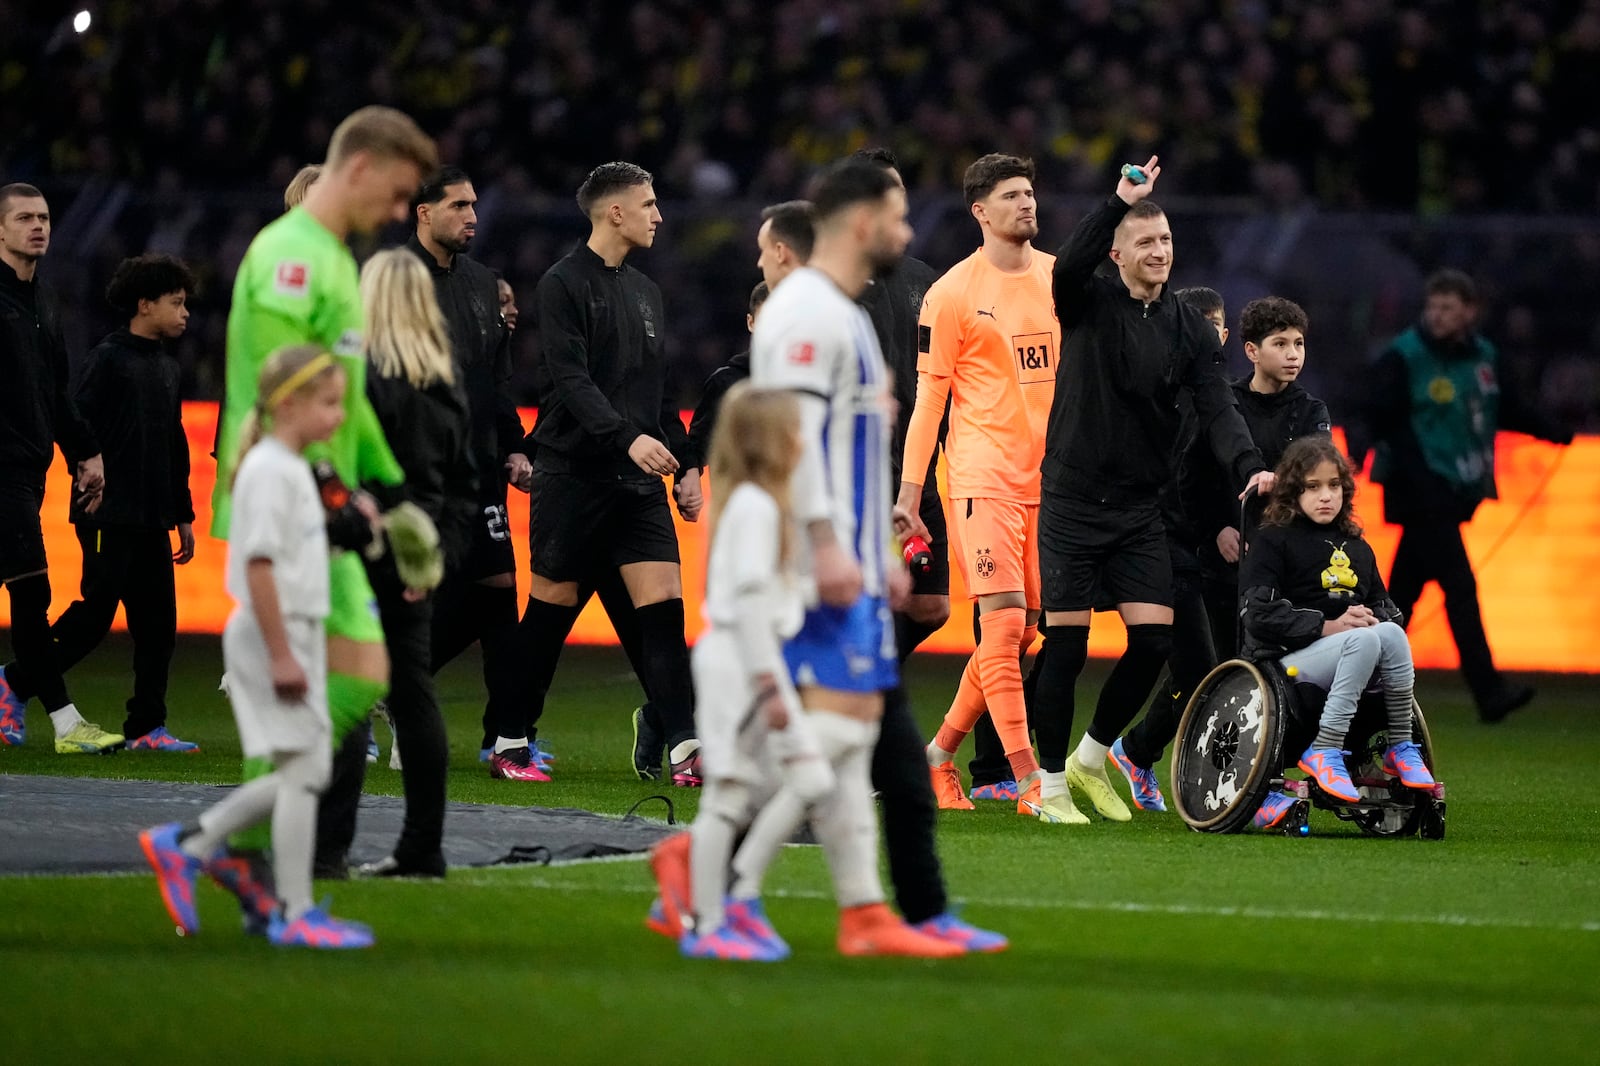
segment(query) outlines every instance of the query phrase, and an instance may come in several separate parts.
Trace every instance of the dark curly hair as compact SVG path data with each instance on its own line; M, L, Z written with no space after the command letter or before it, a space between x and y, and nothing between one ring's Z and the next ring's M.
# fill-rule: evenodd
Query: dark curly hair
M1289 445L1276 469L1276 482L1268 497L1262 523L1266 526L1288 526L1301 512L1299 499L1309 474L1324 461L1334 465L1343 489L1342 504L1332 524L1343 534L1354 537L1362 535L1362 528L1353 514L1356 486L1349 462L1330 437L1319 435L1298 438Z

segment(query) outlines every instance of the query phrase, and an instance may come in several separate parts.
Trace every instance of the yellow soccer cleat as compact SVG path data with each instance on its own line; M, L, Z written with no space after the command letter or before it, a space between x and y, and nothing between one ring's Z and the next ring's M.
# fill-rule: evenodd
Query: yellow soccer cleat
M1039 820L1048 824L1067 825L1088 825L1090 820L1074 805L1070 794L1041 799L1037 816Z
M97 725L82 720L64 736L55 739L55 749L58 754L102 754L114 751L122 747L125 739L123 735L106 732Z
M1114 790L1103 768L1092 771L1083 768L1073 756L1067 760L1066 776L1069 787L1080 792L1090 800L1096 810L1102 817L1112 821L1131 822L1131 811Z

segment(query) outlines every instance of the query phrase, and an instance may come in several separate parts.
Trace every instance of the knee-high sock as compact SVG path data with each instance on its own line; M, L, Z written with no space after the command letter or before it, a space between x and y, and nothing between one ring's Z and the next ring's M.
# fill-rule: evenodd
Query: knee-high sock
M691 879L696 931L703 933L714 931L723 924L723 899L727 889L728 870L736 837L748 822L748 791L742 783L723 779L706 779L701 798L699 812L690 830L692 835L690 855Z
M843 909L884 902L884 894L878 871L878 834L877 815L871 795L870 764L878 726L828 714L818 728L819 739L830 734L836 738L831 745L840 750L833 763L837 781L834 792L812 808L811 824L830 867L838 906Z
M263 817L244 828L231 832L227 843L232 850L243 853L265 853L271 846L271 831L267 819ZM270 759L263 757L247 757L242 760L241 782L247 784L273 773L273 766Z
M734 879L730 895L737 899L754 899L760 896L765 873L781 849L811 812L811 807L793 785L785 784L755 817L733 860ZM841 760L856 746L864 750L863 773L867 779L866 794L870 811L870 754L877 726L857 722L829 712L805 712L806 727L813 732L818 748L837 773ZM835 830L842 832L847 823L830 823L826 828L813 822L820 842L825 832ZM875 848L876 824L874 815L871 875L876 883L877 873ZM822 803L832 802L842 791L836 783L832 793L822 799ZM878 898L883 898L879 887Z
M182 849L195 858L209 859L230 836L257 826L265 826L271 817L277 794L282 782L278 773L270 771L242 784L199 816L197 829L183 839Z
M1016 778L1020 781L1039 769L1029 736L1020 665L1018 656L1027 628L1025 611L1021 608L1002 608L986 612L981 619L983 640L978 649L979 673L990 714Z
M1390 745L1413 740L1413 700L1415 673L1408 640L1404 631L1397 625L1386 623L1379 626L1380 640L1379 674L1384 694Z
M523 714L513 715L495 724L495 731L501 735L515 737L525 733L530 740L534 738L561 652L581 609L579 605L559 605L530 596L519 625L518 636L525 674L524 697L527 703Z
M685 618L683 600L672 599L636 608L635 613L641 636L641 652L647 675L645 688L666 732L669 752L683 742L694 737L693 711L694 699L691 668L685 637Z
M1128 642L1126 650L1113 669L1102 689L1088 733L1093 741L1108 748L1118 739L1147 701L1171 652L1171 624L1137 624L1128 626Z
M1037 735L1041 768L1046 772L1059 773L1065 771L1065 761L1070 753L1076 682L1086 662L1089 633L1089 626L1046 626L1042 629L1046 639L1035 663L1034 727Z
M321 749L313 752L299 753L281 761L278 773L282 780L273 808L272 825L274 880L286 921L294 921L313 906L312 872L316 838L319 794L329 781L330 752Z
M979 653L975 650L966 665L949 709L928 751L930 765L936 765L951 760L986 709L985 698L980 674Z

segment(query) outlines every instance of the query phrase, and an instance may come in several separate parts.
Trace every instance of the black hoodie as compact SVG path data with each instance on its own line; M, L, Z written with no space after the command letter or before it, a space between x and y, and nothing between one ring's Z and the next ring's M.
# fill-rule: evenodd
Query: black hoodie
M1178 476L1182 526L1175 531L1179 539L1191 545L1208 568L1232 568L1220 558L1215 539L1224 527L1238 527L1241 513L1237 495L1243 487L1219 467L1204 441L1192 443L1181 462ZM1326 405L1295 382L1276 394L1263 394L1250 389L1251 375L1244 375L1230 384L1236 403L1267 469L1275 469L1291 442L1306 435L1331 435L1331 419Z
M59 308L51 290L36 280L23 282L9 265L0 261L0 392L0 478L42 484L58 442L70 466L94 456L102 451L91 428L79 412L69 390L69 362L62 331Z
M190 467L188 443L181 419L180 366L160 340L142 338L123 328L107 336L90 353L87 369L76 393L76 404L102 445L106 484L99 508L92 514L83 512L74 499L71 521L101 526L133 526L169 529L180 523L192 523L195 517L188 482Z
M1243 561L1240 584L1247 656L1295 651L1321 638L1323 623L1339 617L1353 605L1369 607L1381 621L1401 622L1401 616L1385 589L1371 548L1360 534L1346 534L1333 525L1320 525L1299 514L1286 526L1264 526L1256 535Z

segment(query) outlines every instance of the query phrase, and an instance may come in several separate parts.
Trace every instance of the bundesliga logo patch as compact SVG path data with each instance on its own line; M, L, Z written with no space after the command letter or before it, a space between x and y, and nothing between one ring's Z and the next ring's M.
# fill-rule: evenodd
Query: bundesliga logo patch
M815 348L811 342L798 342L790 347L787 357L788 362L793 365L802 366L809 366L813 364L815 359Z
M309 268L306 263L297 261L285 261L278 264L275 276L275 289L281 294L293 296L304 296L308 290Z

